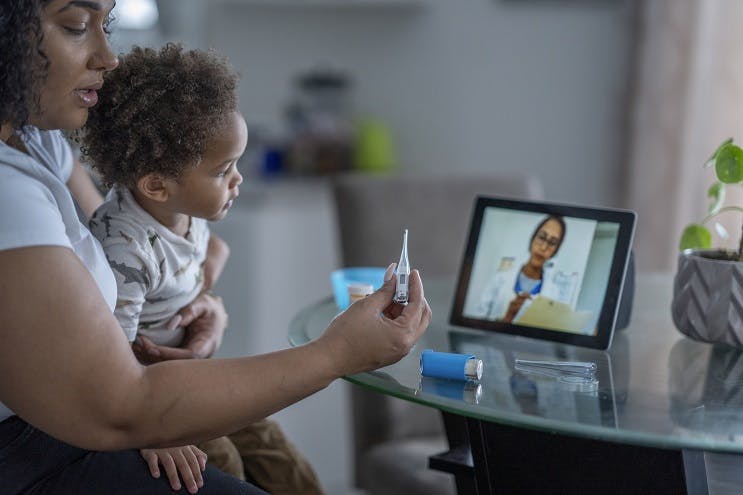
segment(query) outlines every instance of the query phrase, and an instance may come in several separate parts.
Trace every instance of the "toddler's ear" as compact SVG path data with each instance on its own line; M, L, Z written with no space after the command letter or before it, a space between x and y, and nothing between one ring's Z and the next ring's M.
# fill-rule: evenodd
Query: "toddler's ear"
M155 173L149 173L140 178L137 182L137 188L141 194L149 199L160 202L166 201L168 198L168 193L167 180L160 175Z

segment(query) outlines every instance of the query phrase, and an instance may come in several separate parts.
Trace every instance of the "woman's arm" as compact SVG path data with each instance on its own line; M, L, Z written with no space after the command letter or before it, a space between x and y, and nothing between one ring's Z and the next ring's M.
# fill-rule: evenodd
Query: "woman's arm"
M85 267L70 249L59 247L32 247L0 251L0 311L4 318L0 335L0 400L27 421L59 439L86 448L98 450L134 447L183 445L226 434L273 413L327 386L333 379L390 364L404 357L431 320L417 271L411 273L411 302L400 312L391 303L395 283L389 279L382 288L335 319L323 336L304 346L253 357L225 360L221 359L168 361L145 367L137 362L122 332Z
M103 198L93 182L87 170L81 164L78 159L74 159L72 171L70 178L67 183L69 189L79 206L88 219L95 211L103 202Z

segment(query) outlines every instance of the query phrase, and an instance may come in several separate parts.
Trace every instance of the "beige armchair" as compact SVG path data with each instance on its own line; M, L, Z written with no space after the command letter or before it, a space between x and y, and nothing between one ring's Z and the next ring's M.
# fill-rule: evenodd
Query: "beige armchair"
M409 228L409 253L412 267L419 269L423 277L456 275L462 257L474 202L477 195L497 195L527 199L539 199L544 195L538 179L528 175L495 173L487 176L393 176L386 177L359 175L340 176L334 181L333 192L338 218L343 266L386 266L399 258L403 228ZM441 418L436 410L369 391L354 385L351 394L353 418L355 480L357 485L371 495L440 495L457 493L453 475L428 469L428 457L448 449Z

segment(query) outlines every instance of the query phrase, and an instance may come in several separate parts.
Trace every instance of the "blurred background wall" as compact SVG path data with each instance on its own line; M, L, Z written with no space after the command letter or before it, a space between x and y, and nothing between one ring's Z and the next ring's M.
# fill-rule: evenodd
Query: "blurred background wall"
M350 72L355 82L354 101L360 113L372 113L388 122L397 143L400 168L413 173L470 173L509 169L527 170L541 176L550 199L615 205L620 200L616 186L621 176L621 115L626 103L627 24L622 1L583 2L471 0L463 1L429 0L403 3L399 7L374 5L340 8L304 6L258 6L232 1L211 13L207 37L211 45L223 49L243 73L242 103L247 119L278 127L277 112L290 94L289 82L296 72L325 61Z

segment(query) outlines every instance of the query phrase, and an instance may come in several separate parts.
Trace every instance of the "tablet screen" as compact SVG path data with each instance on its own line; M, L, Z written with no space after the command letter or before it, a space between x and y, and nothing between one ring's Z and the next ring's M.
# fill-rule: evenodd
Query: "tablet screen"
M489 329L598 348L607 348L610 342L634 227L634 213L622 210L591 208L543 203L522 202L493 198L478 198L476 205L452 314L452 323L478 328Z

